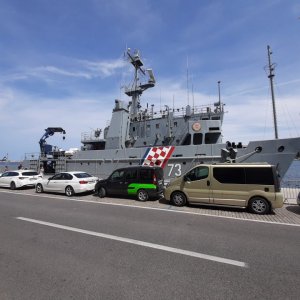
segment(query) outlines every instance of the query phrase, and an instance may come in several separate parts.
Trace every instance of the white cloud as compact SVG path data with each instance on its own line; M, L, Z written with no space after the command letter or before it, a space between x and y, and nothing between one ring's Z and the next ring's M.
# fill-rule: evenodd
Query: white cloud
M120 59L115 59L117 60L101 61L87 61L85 60L79 61L82 66L86 69L90 71L95 76L108 77L113 75L118 71L123 68L127 65L125 61Z

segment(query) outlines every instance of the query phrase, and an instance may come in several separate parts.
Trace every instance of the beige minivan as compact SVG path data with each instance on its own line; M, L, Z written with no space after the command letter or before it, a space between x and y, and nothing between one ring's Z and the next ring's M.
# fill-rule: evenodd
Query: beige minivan
M177 178L171 181L167 186L164 193L165 199L177 206L182 206L188 203L194 204L239 207L248 208L251 212L259 214L266 214L275 208L281 208L283 205L283 195L280 191L280 186L275 166L267 164L223 164L202 164L194 167L183 176Z

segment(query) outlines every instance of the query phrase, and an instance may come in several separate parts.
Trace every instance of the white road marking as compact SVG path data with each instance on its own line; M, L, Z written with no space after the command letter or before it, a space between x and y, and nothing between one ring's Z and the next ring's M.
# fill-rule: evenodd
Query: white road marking
M108 239L127 243L141 246L156 249L170 252L189 256L198 258L217 262L231 265L241 267L247 268L249 266L244 262L238 261L224 258L215 256L208 255L196 252L165 246L133 239L116 236L97 232L62 225L33 219L21 217L17 217L16 219L38 224L52 227L85 234Z
M226 219L229 219L241 221L245 221L261 223L277 225L280 225L296 227L300 227L300 224L286 223L275 221L271 221L252 219L240 218L228 216L219 215L215 215L207 213L197 212L185 211L179 210L173 206L168 206L168 208L164 208L146 207L141 206L117 203L109 202L101 202L93 200L87 200L79 199L54 196L43 194L39 194L21 193L9 191L4 191L0 190L0 193L7 193L19 195L23 195L42 198L59 199L59 200L70 201L89 203L93 203L101 205L119 206L124 207L143 209L154 210L174 213L178 213L195 215Z

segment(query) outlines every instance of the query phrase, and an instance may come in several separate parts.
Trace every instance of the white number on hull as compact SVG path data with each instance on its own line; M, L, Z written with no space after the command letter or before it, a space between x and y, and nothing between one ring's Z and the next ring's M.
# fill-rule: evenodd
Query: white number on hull
M170 169L168 176L171 177L177 176L181 176L181 164L169 164L167 165L171 168ZM174 170L174 176L172 173Z

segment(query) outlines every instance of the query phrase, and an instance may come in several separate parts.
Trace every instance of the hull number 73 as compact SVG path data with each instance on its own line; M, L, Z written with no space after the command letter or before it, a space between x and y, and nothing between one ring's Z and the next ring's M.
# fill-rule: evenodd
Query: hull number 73
M168 164L168 167L170 167L170 170L168 174L169 177L181 176L182 172L181 169L181 164Z

